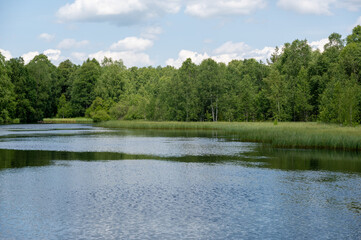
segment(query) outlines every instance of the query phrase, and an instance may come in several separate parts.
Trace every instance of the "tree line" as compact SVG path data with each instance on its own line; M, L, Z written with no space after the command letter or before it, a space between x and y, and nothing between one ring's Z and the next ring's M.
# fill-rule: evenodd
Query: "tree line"
M361 26L357 26L344 40L339 33L334 33L329 36L329 41L324 47L324 51L312 50L306 40L296 40L291 43L285 43L282 49L277 48L267 63L259 62L253 59L234 60L226 64L216 62L212 59L205 59L198 66L188 58L178 70L170 66L160 67L126 68L122 62L106 58L100 63L94 59L88 59L81 65L74 64L69 60L61 62L58 67L54 66L44 54L36 55L27 65L21 58L13 58L7 61L0 53L0 123L10 123L16 118L25 123L41 121L43 118L56 117L64 118L86 116L98 121L113 119L140 119L162 121L262 121L270 120L279 121L318 121L352 125L360 122L361 102Z

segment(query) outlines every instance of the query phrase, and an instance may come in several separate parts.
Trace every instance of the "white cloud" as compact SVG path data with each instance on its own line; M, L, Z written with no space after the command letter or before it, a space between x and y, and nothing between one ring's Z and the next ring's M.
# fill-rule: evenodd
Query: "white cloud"
M329 41L329 39L327 38L323 38L325 39L322 39L318 41L314 41L310 43L309 44L313 50L317 50L317 49L321 51L319 52L323 52L324 50L324 45L328 43Z
M132 12L140 12L145 10L145 6L138 0L132 1L121 1L107 0L103 1L99 0L75 0L75 3L67 4L58 10L57 15L61 20L92 20L104 18L108 16L125 15Z
M61 56L61 51L57 49L48 49L44 51L43 54L47 56L49 60L53 62L58 62L65 58ZM40 54L38 51L34 51L26 53L21 56L24 60L24 63L27 64L36 56Z
M55 35L47 34L49 33L43 33L38 36L39 38L49 42L53 40L55 37Z
M354 12L359 10L361 7L361 1L359 0L340 0L336 3L336 7L337 6L341 8L345 8L350 11L354 11Z
M114 51L100 51L89 55L89 58L94 58L98 60L100 63L104 58L105 57L111 58L114 60L122 60L127 67L138 66L148 66L153 64L153 63L150 59L149 55L148 55L144 53L140 53L129 51L118 51L120 52Z
M213 51L215 55L213 58L218 61L227 63L235 59L246 59L253 58L257 60L258 61L263 60L261 61L266 61L266 59L269 59L275 48L271 47L265 47L262 49L254 49L250 46L243 42L238 42L234 43L230 41L228 41Z
M185 7L185 13L194 16L204 18L215 16L246 15L251 13L258 9L264 8L267 4L267 0L224 0L220 1L214 0L74 0L74 2L62 6L57 12L57 17L61 22L72 21L100 21L111 22L120 25L129 25L138 23L147 20L156 18L168 13L173 14L177 13L183 7Z
M272 54L274 53L275 49L274 47L267 47L267 46L262 49L255 49L249 52L249 58L253 58L257 60L257 61L261 61L262 60L264 62L271 57Z
M85 46L89 44L89 41L85 40L81 41L77 41L74 39L64 39L59 43L57 47L61 49L65 49L80 48Z
M233 60L237 60L250 59L252 58L258 61L261 61L266 62L266 60L270 58L272 53L274 52L275 48L271 47L265 47L262 49L253 49L250 47L244 49L244 51L239 51L235 50L234 52L222 53L211 57L216 61L221 62L227 63Z
M153 41L149 39L134 37L127 37L114 43L109 47L110 51L100 51L89 55L88 57L97 59L100 63L105 57L111 58L114 60L122 60L124 64L129 67L138 66L148 66L153 64L148 54L141 52L153 46Z
M336 0L279 0L277 3L278 6L286 10L290 10L295 11L302 14L306 14L325 15L330 15L332 14L330 10L330 5L336 2Z
M178 58L176 59L171 58L166 61L166 64L170 66L173 66L179 68L186 59L191 58L194 63L199 64L205 59L209 58L210 56L206 53L202 54L195 52L187 50L181 50L178 55Z
M225 0L221 1L211 0L191 0L186 6L185 12L190 15L198 17L205 18L215 16L243 15L246 15L251 13L258 9L264 8L266 5L266 0Z
M59 60L61 55L61 51L57 49L48 49L44 51L44 55L46 55L50 61L57 61Z
M82 52L72 52L71 55L71 57L79 61L85 61L87 58L87 54Z
M231 41L229 41L225 43L218 48L214 50L214 53L219 54L224 53L245 52L250 50L250 47L246 44L243 42L234 43Z
M119 25L130 25L150 20L162 16L167 13L172 14L179 12L181 8L184 8L185 13L195 17L205 18L217 16L247 15L259 9L265 8L267 4L268 0L173 0L73 0L73 2L65 5L58 9L57 16L60 22L83 21L95 21L110 22ZM343 8L352 11L358 11L361 7L361 0L278 0L277 5L286 10L295 11L302 14L331 15L331 8Z
M9 53L11 52L3 49L0 49L0 53L5 57L5 60L10 60L12 57L11 53Z
M149 47L153 46L153 42L151 40L142 38L132 37L128 37L118 41L117 43L113 43L110 48L111 50L120 51L132 51L136 52L138 51L142 51L149 48Z
M229 41L212 51L215 54L211 55L207 53L200 53L192 51L186 50L181 50L178 55L177 59L170 58L166 62L167 65L170 65L178 68L187 58L191 58L194 63L199 64L205 59L210 58L218 62L228 63L231 61L236 59L239 60L254 58L258 61L262 60L264 62L272 56L270 55L274 52L275 48L271 47L265 47L262 49L254 49L242 42L234 43Z
M25 64L28 64L35 56L39 55L39 52L35 51L31 52L29 52L24 54L21 56L23 59Z
M131 0L75 0L72 4L67 4L59 9L56 16L62 21L106 21L115 23L121 25L128 25L160 16L166 13L174 13L178 12L181 6L180 4L180 0Z
M144 30L141 34L142 37L149 39L156 39L158 35L160 35L163 31L161 27L149 27L145 29Z
M278 0L277 5L282 8L286 10L296 11L297 12L303 14L327 15L332 15L331 8L341 8L346 9L354 12L358 11L361 7L361 0Z
M229 53L231 54L222 54L210 57L217 62L229 63L231 61L236 59L237 60L243 59L243 58L234 53Z

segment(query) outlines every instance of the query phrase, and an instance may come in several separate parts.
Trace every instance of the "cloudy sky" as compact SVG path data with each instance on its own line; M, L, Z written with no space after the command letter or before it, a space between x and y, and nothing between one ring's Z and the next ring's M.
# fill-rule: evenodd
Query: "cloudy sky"
M80 65L87 57L102 60L105 56L123 60L126 66L162 66L171 65L177 67L189 56L196 64L209 57L226 63L233 59L255 58L263 61L270 56L275 46L281 46L286 42L291 42L296 39L307 39L313 48L321 48L330 34L334 32L347 36L357 24L361 24L361 0L31 0L0 0L0 50L6 58L22 56L27 63L37 54L44 52L55 65L67 59Z

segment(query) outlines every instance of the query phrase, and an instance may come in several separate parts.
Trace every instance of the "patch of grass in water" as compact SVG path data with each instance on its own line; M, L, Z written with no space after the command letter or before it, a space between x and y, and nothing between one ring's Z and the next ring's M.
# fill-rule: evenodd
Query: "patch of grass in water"
M110 121L99 123L98 126L110 128L148 129L164 129L197 130L219 130L231 135L242 141L257 142L270 144L275 147L290 148L310 148L329 149L352 150L361 151L361 127L348 127L331 124L327 124L312 122L279 122L275 126L273 122L162 122L140 121L125 121L119 120L117 121Z
M44 118L42 122L43 123L48 123L55 124L60 123L58 124L69 123L93 123L93 120L89 118Z

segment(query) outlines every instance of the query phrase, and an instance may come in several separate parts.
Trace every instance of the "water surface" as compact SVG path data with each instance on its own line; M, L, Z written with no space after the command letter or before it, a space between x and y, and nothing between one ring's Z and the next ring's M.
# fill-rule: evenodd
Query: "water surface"
M50 124L46 125L14 125L0 126L0 239L162 239L349 239L359 239L361 231L361 162L359 153L330 151L275 149L253 143L244 143L222 133L214 131L181 131L121 130L97 128L90 125Z

